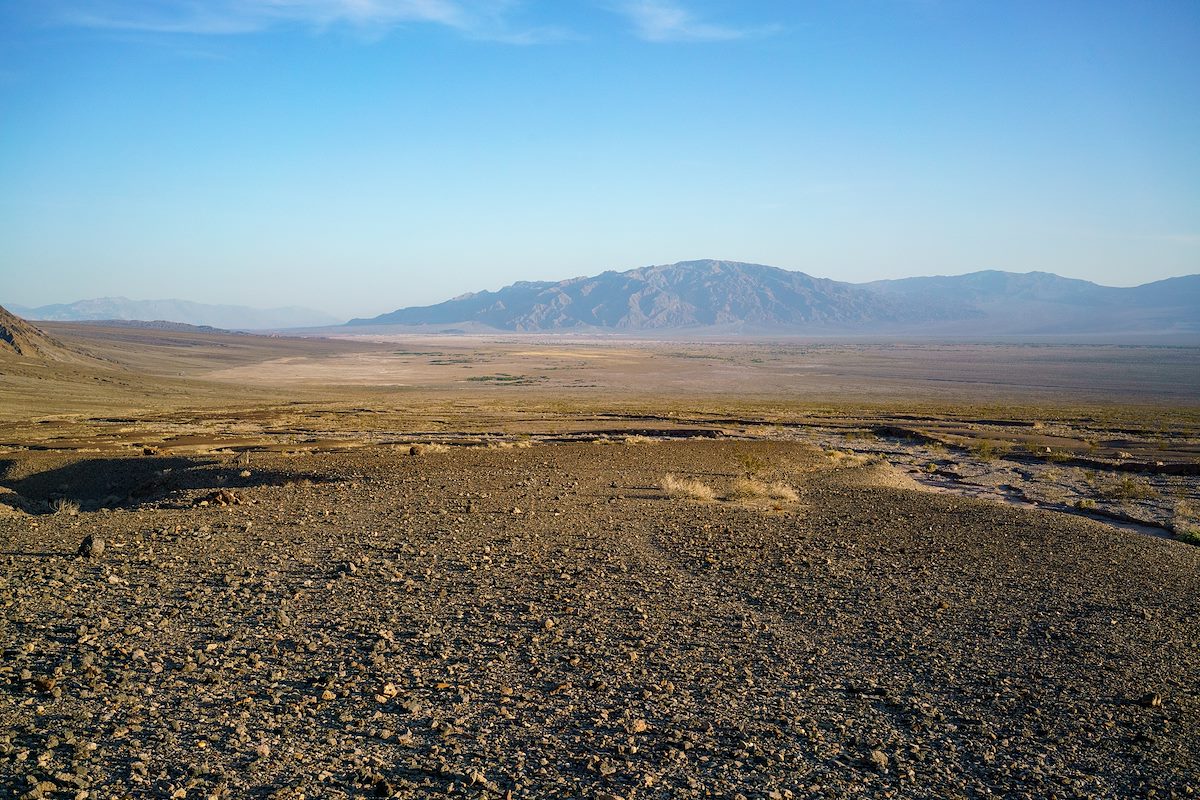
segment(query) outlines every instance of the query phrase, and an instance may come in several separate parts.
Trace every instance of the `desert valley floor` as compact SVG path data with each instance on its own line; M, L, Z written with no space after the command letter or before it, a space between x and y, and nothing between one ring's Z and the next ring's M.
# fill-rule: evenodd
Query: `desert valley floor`
M1200 348L769 342L650 342L615 339L416 337L383 341L302 339L58 324L37 355L0 353L0 780L9 797L489 797L656 798L679 797L1186 797L1200 790L1200 447Z

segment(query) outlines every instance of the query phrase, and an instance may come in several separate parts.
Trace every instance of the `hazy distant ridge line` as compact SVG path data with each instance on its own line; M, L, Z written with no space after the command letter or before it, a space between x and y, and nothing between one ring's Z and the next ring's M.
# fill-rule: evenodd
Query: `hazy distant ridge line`
M155 300L132 300L122 297L107 297L30 308L14 305L9 306L12 311L27 319L42 321L92 321L109 320L151 322L163 321L197 326L227 329L277 329L333 325L341 320L323 312L301 307L285 307L262 309L238 305L207 304L175 299Z
M760 264L702 259L557 281L517 282L498 290L468 293L434 305L404 308L374 317L352 319L346 326L468 326L518 332L595 330L663 332L710 328L749 333L798 333L984 335L1131 333L1200 333L1200 275L1183 276L1129 288L1109 287L1043 272L1017 273L989 270L954 276L929 276L851 284Z

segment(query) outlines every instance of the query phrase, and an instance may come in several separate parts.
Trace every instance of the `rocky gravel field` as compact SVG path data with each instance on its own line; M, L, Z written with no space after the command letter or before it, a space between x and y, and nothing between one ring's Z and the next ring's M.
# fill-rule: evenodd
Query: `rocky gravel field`
M31 452L9 458L5 483L39 509L58 495L57 513L0 515L0 796L38 798L309 798L457 796L507 798L964 798L1187 797L1200 789L1200 548L1075 517L922 490L887 463L835 462L815 447L795 442L636 441L515 447L373 448L303 455L255 454L252 464L217 458L53 456ZM695 499L661 489L668 473L712 488L713 499Z

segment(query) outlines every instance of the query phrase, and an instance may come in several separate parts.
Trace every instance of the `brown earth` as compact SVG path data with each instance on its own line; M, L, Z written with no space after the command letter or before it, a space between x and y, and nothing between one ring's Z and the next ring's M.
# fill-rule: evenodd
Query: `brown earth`
M1083 518L1072 493L1187 537L1197 499L1197 353L1184 348L1040 349L753 343L695 345L555 340L364 342L62 326L51 332L88 360L65 363L6 355L0 363L0 783L12 797L416 797L447 793L483 797L1019 797L1184 796L1197 791L1200 547ZM673 498L660 488L667 473L708 485L716 500ZM1006 493L1025 480L1024 509L964 495L968 488Z

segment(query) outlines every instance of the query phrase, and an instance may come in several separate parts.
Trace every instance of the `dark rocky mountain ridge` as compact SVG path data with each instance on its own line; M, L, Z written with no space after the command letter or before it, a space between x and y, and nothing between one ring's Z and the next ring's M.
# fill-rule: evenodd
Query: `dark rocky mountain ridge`
M1200 275L1169 279L1131 288L1116 288L1042 272L1020 274L991 270L956 276L921 277L851 284L763 265L705 259L557 281L518 282L497 291L472 292L432 306L403 308L374 318L350 320L348 326L460 326L518 332L592 330L661 332L704 329L751 333L995 335L1142 333L1200 335Z

